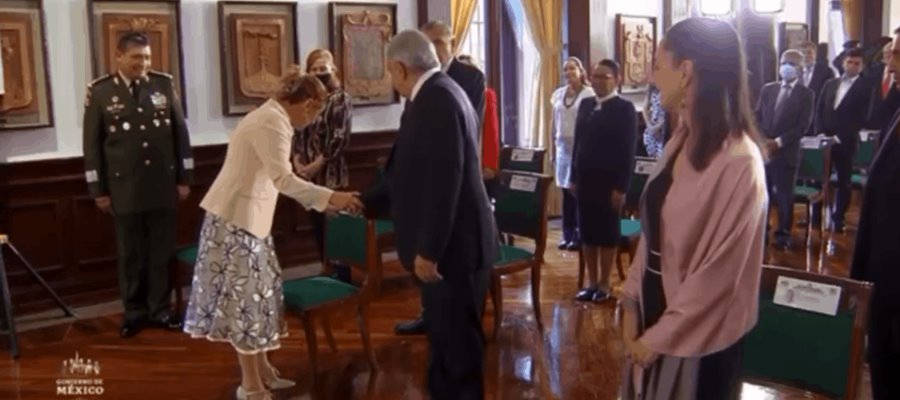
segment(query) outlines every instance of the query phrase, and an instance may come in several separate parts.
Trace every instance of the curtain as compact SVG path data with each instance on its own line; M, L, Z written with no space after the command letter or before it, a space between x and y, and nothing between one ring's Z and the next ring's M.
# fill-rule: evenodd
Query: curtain
M841 0L841 8L843 16L844 30L846 40L861 40L862 24L862 1L856 0ZM835 47L841 48L844 43L834 43Z
M562 28L563 0L521 0L534 43L540 55L539 70L536 74L534 110L530 125L533 130L531 146L546 148L551 155L554 150L552 137L552 107L550 103L550 99L560 80L561 72ZM559 190L553 190L549 198L549 215L558 215L561 207L561 198ZM549 154L545 159L544 171L552 171Z
M479 0L451 0L451 23L454 39L452 47L453 54L457 53L461 44L465 39L470 27L478 1Z

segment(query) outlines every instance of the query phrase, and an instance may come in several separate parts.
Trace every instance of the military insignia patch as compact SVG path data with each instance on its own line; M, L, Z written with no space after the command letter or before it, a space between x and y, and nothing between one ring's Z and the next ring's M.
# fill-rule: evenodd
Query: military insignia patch
M154 105L156 109L163 109L167 108L167 100L166 96L159 92L154 92L151 96L151 101Z

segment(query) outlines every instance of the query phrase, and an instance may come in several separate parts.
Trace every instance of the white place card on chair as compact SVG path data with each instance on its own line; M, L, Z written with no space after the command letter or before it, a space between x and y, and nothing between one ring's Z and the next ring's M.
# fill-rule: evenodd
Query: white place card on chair
M510 189L519 191L528 192L535 192L537 187L538 179L537 177L526 176L520 175L515 175L511 177L510 184Z
M531 162L534 157L534 152L530 150L524 149L516 149L512 151L511 160L517 162Z
M789 307L834 316L837 314L842 289L838 286L825 284L816 282L792 278L784 276L779 276L777 283L773 301L776 304Z
M635 164L634 173L643 175L647 175L651 174L656 165L656 159L636 159Z
M880 132L877 130L864 130L866 129L859 131L859 136L861 141L864 142L874 141L878 140L878 139Z

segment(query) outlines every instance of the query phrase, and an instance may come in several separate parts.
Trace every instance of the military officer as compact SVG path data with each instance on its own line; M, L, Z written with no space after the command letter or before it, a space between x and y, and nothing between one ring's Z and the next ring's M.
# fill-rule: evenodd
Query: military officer
M194 165L188 133L179 98L175 92L172 76L149 70L151 53L148 37L142 33L130 32L121 37L116 50L117 71L102 77L88 85L85 106L83 140L86 177L90 194L99 209L113 216L116 228L120 288L125 312L120 334L123 338L133 336L145 327L153 326L180 331L180 318L170 311L170 292L168 264L174 250L176 198L183 200L189 195Z

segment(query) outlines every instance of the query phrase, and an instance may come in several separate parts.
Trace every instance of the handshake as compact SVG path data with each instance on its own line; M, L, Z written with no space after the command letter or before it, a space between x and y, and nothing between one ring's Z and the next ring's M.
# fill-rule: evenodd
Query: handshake
M341 212L345 212L358 217L363 211L365 207L359 197L359 192L344 192L334 191L329 200L328 205L325 211L326 214L333 215Z

